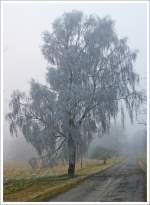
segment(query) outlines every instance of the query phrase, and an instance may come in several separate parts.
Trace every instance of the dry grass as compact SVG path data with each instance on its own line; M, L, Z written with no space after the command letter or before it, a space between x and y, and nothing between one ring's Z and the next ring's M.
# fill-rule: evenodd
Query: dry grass
M53 176L62 175L67 173L68 165L67 163L60 163L56 166L53 167L40 169L32 170L30 166L27 162L28 161L8 161L4 163L4 177L8 179L21 178L41 177L44 176ZM103 164L103 160L84 160L83 166L82 169L87 168L85 167L90 167L94 165L94 167L97 163L98 165ZM79 161L77 164L76 162L76 170L80 170L81 168Z
M147 171L147 158L145 154L140 154L138 158L139 165L144 172L146 173Z
M145 195L144 193L146 202L147 200L147 159L146 154L140 154L138 158L138 163L141 169L144 173L145 188L143 189L145 189L144 191Z
M103 161L98 160L94 160L86 161L82 169L81 170L79 162L76 168L76 177L70 178L66 175L67 171L67 165L61 164L55 167L47 169L39 170L33 172L30 168L26 166L17 162L15 168L15 165L11 166L11 164L5 164L5 171L4 173L7 178L7 182L4 186L4 201L18 201L22 202L31 201L44 201L50 198L75 186L84 180L91 175L97 172L104 170L109 167L122 160L113 158L108 160L107 164L103 164ZM13 170L11 173L9 169Z
M8 179L10 179L22 177L27 177L32 175L33 173L32 169L31 168L27 162L25 161L5 161L4 164L4 176Z

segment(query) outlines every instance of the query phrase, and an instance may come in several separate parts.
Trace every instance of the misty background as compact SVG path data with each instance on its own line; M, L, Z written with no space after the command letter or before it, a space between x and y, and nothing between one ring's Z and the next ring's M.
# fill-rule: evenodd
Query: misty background
M51 30L51 25L54 20L65 12L75 10L79 10L86 14L96 14L101 17L110 16L115 22L115 29L119 37L128 37L128 45L133 49L138 49L139 51L137 59L134 67L135 71L140 75L140 85L138 89L144 89L146 93L147 59L147 9L145 3L126 3L122 4L118 3L104 3L44 3L9 3L5 2L3 9L3 27L4 45L3 49L4 65L4 91L3 95L4 105L4 116L9 110L9 101L11 93L15 89L28 92L29 88L29 83L32 77L41 83L45 83L45 75L47 64L41 52L42 39L41 36L42 32L46 30ZM121 126L121 121L119 117L116 124L112 125L112 132L100 139L95 139L91 145L93 147L98 144L105 146L107 146L108 142L113 145L115 139L117 138L127 145L132 144L135 150L142 143L144 134L146 129L143 125L136 122L132 125L128 117L126 117L125 126L124 130ZM4 118L4 159L25 159L25 160L36 155L34 148L29 143L28 145L22 135L15 137L10 135L8 123ZM124 145L123 152L128 148Z

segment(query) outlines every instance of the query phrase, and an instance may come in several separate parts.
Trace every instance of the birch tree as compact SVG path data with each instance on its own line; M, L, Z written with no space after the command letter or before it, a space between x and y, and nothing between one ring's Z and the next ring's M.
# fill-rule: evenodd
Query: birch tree
M137 51L132 51L127 43L127 38L119 38L115 32L114 23L109 17L101 18L95 15L84 16L82 12L78 11L73 11L64 14L53 22L52 31L46 31L42 33L43 42L42 49L42 53L47 61L47 66L46 81L45 85L40 84L34 80L31 81L30 93L28 95L18 90L13 92L10 102L10 113L6 114L10 124L10 130L12 134L17 134L18 130L22 132L27 141L35 147L39 155L47 154L51 157L57 152L67 147L68 159L68 175L74 176L75 172L76 152L77 144L83 144L91 141L95 134L101 135L110 128L111 119L116 119L118 113L121 112L124 118L124 103L131 119L131 121L141 101L141 97L140 93L136 91L136 85L139 81L139 76L133 71L134 62L137 55Z

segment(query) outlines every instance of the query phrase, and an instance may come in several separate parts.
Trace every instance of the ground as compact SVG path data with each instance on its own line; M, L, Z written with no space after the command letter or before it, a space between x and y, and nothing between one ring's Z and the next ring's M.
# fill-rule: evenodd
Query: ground
M74 178L70 178L67 174L68 165L59 164L58 166L52 168L37 170L33 170L25 163L21 162L15 163L16 162L8 163L4 163L4 201L17 201L21 202L30 201L45 201L54 196L65 191L70 189L85 180L91 175L104 170L122 161L122 158L114 158L108 159L106 164L104 164L103 160L90 160L84 161L82 169L80 166L80 163L77 163L76 170L76 175Z
M131 157L127 159L127 160L120 164L115 165L115 166L108 169L104 172L102 173L100 172L96 174L89 178L81 184L74 188L49 200L51 202L142 202L146 201L145 196L145 184L144 173L140 168L138 164L136 159Z

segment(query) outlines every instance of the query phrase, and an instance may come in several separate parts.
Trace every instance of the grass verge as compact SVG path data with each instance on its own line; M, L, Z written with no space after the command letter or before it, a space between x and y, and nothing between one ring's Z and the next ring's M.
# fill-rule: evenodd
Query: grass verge
M46 201L51 198L74 187L82 182L89 177L98 172L104 171L106 169L122 161L122 159L120 158L112 158L107 161L107 164L103 164L102 162L92 163L87 164L85 167L76 171L76 176L73 178L69 178L67 174L52 176L44 176L28 178L16 179L12 179L8 180L6 184L4 186L4 201L27 202L35 202Z
M139 158L138 163L140 167L144 174L144 193L145 197L144 195L146 202L147 200L147 163L146 156L145 155L141 155Z

